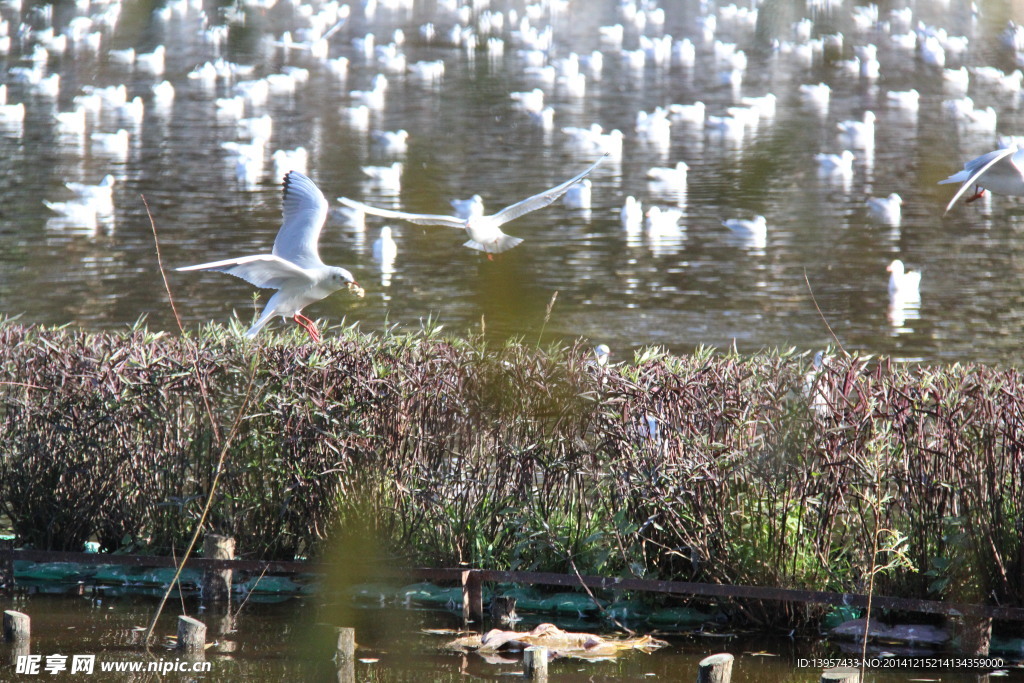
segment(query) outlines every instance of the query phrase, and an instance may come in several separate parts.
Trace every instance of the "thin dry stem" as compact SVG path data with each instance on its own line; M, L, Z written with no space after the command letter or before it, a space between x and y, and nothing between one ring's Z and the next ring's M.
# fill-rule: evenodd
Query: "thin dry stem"
M228 435L221 445L216 468L204 506L189 543L172 579L164 593L150 623L145 636L145 645L148 653L151 640L156 624L173 589L179 582L180 576L197 543L212 505L223 470L228 450L237 432L250 399L255 377L255 369L250 375L243 400ZM150 222L155 242L158 265L170 303L180 330L184 332L173 298L161 257L156 225L144 196L143 199ZM206 386L198 367L198 349L196 345L190 345L194 354L193 366L204 404L215 438L219 441L219 431L211 409Z
M847 356L850 355L845 349L825 317L817 302L812 288L805 269L804 274L805 282L814 305L818 313L833 339L842 353Z

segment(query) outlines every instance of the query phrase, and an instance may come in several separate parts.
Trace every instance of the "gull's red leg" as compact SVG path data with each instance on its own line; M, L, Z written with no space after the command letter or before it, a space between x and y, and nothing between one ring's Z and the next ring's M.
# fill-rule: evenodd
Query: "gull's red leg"
M313 341L317 342L321 339L321 335L312 320L301 313L299 313L305 323L306 332L308 332Z
M965 203L969 203L973 202L978 199L982 198L984 196L985 190L979 186L976 185L975 194L966 200Z
M321 342L321 337L315 323L308 318L298 313L297 312L293 318L293 320L308 333L311 339L315 342Z
M295 314L293 317L294 322L295 322L309 334L309 329L305 317L299 314Z

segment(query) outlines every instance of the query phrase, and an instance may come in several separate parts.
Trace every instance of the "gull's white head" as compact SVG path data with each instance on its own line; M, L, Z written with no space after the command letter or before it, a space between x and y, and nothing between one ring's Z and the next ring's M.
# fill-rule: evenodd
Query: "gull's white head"
M365 292L349 271L340 267L327 267L328 277L328 281L338 289L346 287L359 297L364 296Z

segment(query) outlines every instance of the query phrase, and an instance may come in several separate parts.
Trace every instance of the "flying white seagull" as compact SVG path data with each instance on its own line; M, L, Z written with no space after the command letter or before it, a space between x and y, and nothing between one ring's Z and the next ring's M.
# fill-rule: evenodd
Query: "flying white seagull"
M993 151L967 162L963 170L938 183L940 184L962 182L961 187L946 206L945 213L949 211L955 203L971 186L975 186L975 194L966 200L971 202L983 196L985 189L1001 194L1023 196L1024 192L1024 149L1016 145L1012 145L1005 148Z
M565 193L568 189L591 173L604 158L604 156L584 171L566 182L507 207L492 215L471 216L467 218L460 218L453 216L409 213L373 207L344 197L338 198L340 202L352 208L361 209L366 213L383 217L405 220L416 224L442 226L465 230L470 239L463 245L485 253L489 256L509 250L522 242L522 238L507 235L499 228L504 224L532 211L548 206Z
M276 314L285 319L290 317L309 334L313 341L320 341L320 334L314 322L301 314L302 308L346 287L362 298L364 292L347 269L325 265L318 255L318 241L328 210L328 202L313 182L300 172L292 170L283 177L283 224L277 235L271 254L248 256L177 268L178 271L212 270L228 273L245 280L256 287L279 290L270 299L256 322L246 333L245 337L254 337Z

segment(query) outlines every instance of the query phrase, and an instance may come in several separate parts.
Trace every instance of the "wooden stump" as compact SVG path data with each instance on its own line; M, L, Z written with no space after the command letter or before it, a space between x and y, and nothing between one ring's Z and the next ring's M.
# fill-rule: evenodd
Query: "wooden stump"
M820 683L860 683L861 679L859 670L851 667L838 667L827 669L821 674Z
M8 642L25 642L29 640L31 631L29 615L13 610L5 610L3 617L3 630L4 640Z
M697 681L699 683L730 683L733 664L734 660L734 656L729 653L721 653L706 657L699 663Z
M992 620L990 617L970 616L964 616L956 620L954 627L954 631L959 638L959 652L965 655L975 657L988 657L990 648Z
M311 653L319 661L333 661L339 664L348 661L354 661L356 648L355 629L348 627L338 627L331 624L321 622L314 625L311 642L309 643L312 647Z
M341 683L356 683L355 670L355 651L356 647L355 636L355 629L350 627L334 627L335 634L334 659L336 670L336 682Z
M463 619L465 623L475 622L480 623L483 617L482 581L479 571L475 570L466 570L461 573L461 577L463 590Z
M348 627L336 627L335 656L336 660L340 662L354 662L356 645L355 636L355 629Z
M204 572L201 595L204 600L212 602L230 602L232 577L232 570L228 569L224 570L208 569ZM204 538L204 557L209 559L226 560L234 559L235 543L234 539L219 534L207 534Z
M524 667L525 675L535 681L547 681L548 677L548 648L541 646L531 646L524 649Z
M13 553L14 539L0 539L0 585L9 592L13 590L15 583L13 564Z
M337 683L356 683L355 670L354 661L350 660L339 664L338 663L335 675L335 679Z
M503 623L512 623L516 618L516 613L515 609L517 600L513 597L494 596L490 604L489 611L491 619Z
M178 621L178 649L191 653L202 652L205 650L206 632L206 625L202 622L189 616L179 616Z
M25 657L31 654L31 644L30 640L20 640L14 642L7 646L8 652L8 664L12 667L16 667L20 657Z

